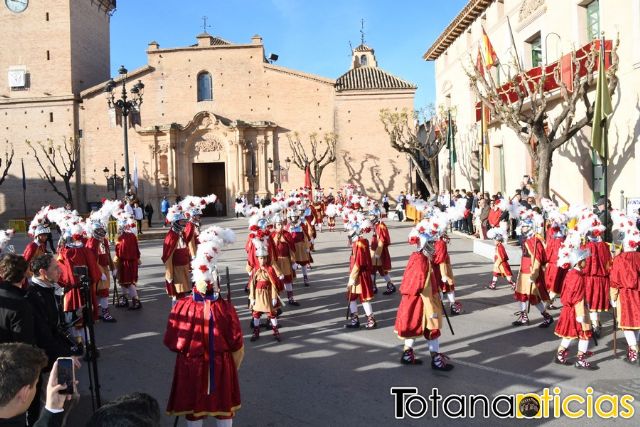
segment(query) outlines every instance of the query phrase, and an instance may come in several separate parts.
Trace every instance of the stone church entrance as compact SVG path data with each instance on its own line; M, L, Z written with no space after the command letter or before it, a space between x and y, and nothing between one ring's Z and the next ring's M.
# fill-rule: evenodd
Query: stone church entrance
M215 194L222 205L222 216L226 216L227 198L225 175L225 162L213 162L209 163L192 163L193 179L193 195L198 196L205 196L212 193ZM217 216L214 205L208 205L203 212L203 216Z

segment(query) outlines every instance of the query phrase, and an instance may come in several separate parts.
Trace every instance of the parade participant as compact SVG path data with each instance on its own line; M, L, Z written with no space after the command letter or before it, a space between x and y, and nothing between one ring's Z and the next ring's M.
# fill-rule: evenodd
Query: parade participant
M335 227L336 223L335 219L338 214L338 210L337 205L331 203L329 204L328 204L326 208L327 224L330 232L331 232L335 231Z
M453 370L453 365L449 364L447 356L440 352L439 343L440 331L444 309L439 294L439 285L433 273L431 258L434 253L433 241L438 235L440 226L428 218L418 223L411 231L409 235L409 243L416 246L416 251L410 255L400 287L401 299L395 322L394 331L400 339L404 341L403 353L400 360L402 364L411 365L422 364L422 360L417 358L414 351L415 341L418 337L423 337L427 340L432 359L431 366L433 370L448 371Z
M61 236L64 240L64 245L59 250L58 259L61 270L59 285L65 289L63 308L66 325L73 325L71 332L79 346L83 346L83 321L82 310L87 302L84 298L81 277L74 269L86 271L86 279L88 280L89 292L93 309L94 320L98 319L98 307L96 295L96 287L98 282L104 278L93 252L84 246L84 234L85 230L82 225L82 220L75 211L69 211L64 208L59 208L49 212L48 216L61 228Z
M323 231L324 220L325 214L325 204L323 200L324 198L323 193L323 189L317 188L314 194L314 202L311 206L315 212L315 221L316 221L315 225L317 229L321 232Z
M101 277L97 284L96 292L100 309L99 317L103 322L110 323L117 322L110 313L108 307L109 293L111 286L111 280L112 272L115 270L114 263L111 256L109 242L106 236L105 225L99 220L94 217L89 220L89 230L90 236L87 240L86 244L86 248L92 251L101 273Z
M373 233L370 244L372 261L372 281L374 293L377 293L376 278L376 273L383 277L386 283L386 289L382 295L390 295L396 292L396 287L391 281L389 274L391 267L391 258L389 252L389 247L391 243L389 231L385 223L380 218L381 212L377 206L373 206L369 211L368 218L373 225Z
M599 313L608 311L610 307L610 284L609 277L612 261L611 253L608 244L602 241L602 237L605 232L605 228L595 214L588 212L578 223L578 229L586 238L586 248L591 255L585 259L586 264L583 269L586 292L586 302L589 309L589 314L593 328L594 335L599 339L601 332L601 325L599 317Z
M363 308L367 318L366 329L373 329L377 327L377 323L375 319L371 303L374 297L372 278L372 273L373 269L370 250L368 240L363 236L371 231L372 224L359 212L352 211L348 216L348 222L347 226L348 230L349 238L352 243L352 250L350 260L350 269L349 278L347 286L347 293L349 304L350 321L344 326L347 328L360 328L357 302L359 301Z
M528 307L527 303L537 308L543 317L543 321L538 327L547 328L553 323L553 319L544 306L550 300L544 282L543 270L545 262L544 246L541 237L537 235L535 227L542 225L542 216L535 212L527 210L519 214L520 223L516 231L523 236L521 267L514 295L519 304L520 310L515 313L518 317L511 325L516 326L529 325L529 319L527 311Z
M34 239L26 247L23 253L23 256L28 263L40 256L48 253L46 245L50 229L42 225L37 225L33 233L29 233ZM27 271L26 276L29 280L34 275L30 267Z
M259 267L259 263L255 253L254 238L262 239L264 238L267 244L268 250L267 264L272 266L275 270L277 275L282 279L284 278L279 268L277 261L277 250L270 231L271 226L270 222L273 215L280 210L280 205L275 205L255 210L249 217L249 231L245 248L247 255L247 259L246 272L250 275L255 268Z
M287 295L289 305L298 306L300 305L294 298L292 283L295 278L295 271L298 266L295 261L295 246L292 235L284 227L284 217L279 213L274 215L272 220L275 226L275 231L272 231L271 238L275 245L277 254L276 262L282 277Z
M446 227L447 223L444 219L444 228L440 228L442 234L434 241L434 253L432 259L433 266L437 269L435 273L435 277L440 279L440 290L447 298L450 304L450 309L451 315L457 315L462 313L462 303L455 301L455 279L453 273L447 246L449 242L449 238L446 234Z
M495 241L495 249L493 269L493 277L491 282L488 286L489 289L494 290L496 289L496 284L498 277L505 277L511 286L511 291L515 290L515 282L513 282L513 274L508 261L509 259L503 243L508 233L506 227L497 227L490 229L487 233L487 237Z
M588 350L589 341L592 335L592 326L587 315L588 311L584 275L583 269L585 265L585 259L589 256L589 252L582 244L582 239L579 232L573 230L568 233L560 248L557 264L567 271L564 281L562 294L560 298L562 303L562 308L555 332L562 340L553 361L559 364L567 365L568 357L568 349L573 339L578 339L578 347L577 360L574 364L575 368L593 370L598 369L586 360L591 354Z
M141 256L139 248L137 236L137 230L135 218L123 211L119 211L115 217L117 222L118 236L116 243L115 252L116 256L114 261L117 267L114 271L114 277L118 277L121 291L117 307L126 307L133 311L142 308L137 290L138 274L138 270L141 263ZM131 306L129 306L129 299L131 299Z
M250 341L255 341L259 339L260 325L260 318L264 312L270 322L274 338L277 342L281 340L278 327L277 312L279 301L278 295L280 286L280 281L273 267L267 263L269 254L267 238L260 239L255 237L253 244L259 264L252 272L248 283L249 293L249 308L251 309L253 321L253 334Z
M318 224L318 214L314 206L309 202L308 198L303 197L303 204L304 210L302 215L303 221L302 223L306 230L307 235L309 236L310 244L309 248L311 252L315 251L314 244L315 240L317 236L316 227L317 222Z
M293 239L295 250L295 262L300 266L303 276L304 286L309 286L309 281L307 272L312 260L310 252L310 240L308 234L304 228L300 218L300 211L293 209L291 209L288 214L289 222L289 231L293 237Z
M183 212L188 221L185 226L183 233L185 241L188 247L191 259L194 258L197 250L198 240L198 236L200 232L200 223L203 209L209 204L215 203L217 197L212 194L204 197L192 196L186 196L180 203Z
M544 273L544 280L546 288L549 294L550 302L547 309L558 309L553 304L554 300L561 295L564 276L567 271L558 264L558 254L560 247L564 241L567 230L566 223L568 219L565 215L559 212L554 204L548 199L542 199L542 204L549 221L549 226L547 230L545 250L545 257L547 261Z
M185 415L188 427L201 427L205 418L214 416L218 427L230 427L234 416L241 406L238 373L244 354L243 337L237 313L228 296L227 301L222 297L217 277L217 260L223 246L233 242L234 238L232 230L215 227L209 227L201 231L200 242L195 258L191 263L194 283L193 294L178 301L171 310L164 338L164 344L170 351L177 352L172 385L167 407L167 414L178 416Z
M189 275L190 271L189 266L190 259L189 250L184 235L184 231L187 221L180 205L175 204L169 210L167 216L167 221L171 224L171 228L167 233L164 240L163 247L162 261L165 266L165 280L167 293L172 299L172 305L175 305L176 301L184 296L192 290L192 284Z
M627 355L625 361L638 366L640 362L638 354L639 350L638 345L640 326L640 253L638 249L640 245L640 233L635 226L635 221L619 211L611 211L614 234L623 251L613 259L610 277L610 286L611 304L614 308L617 325L623 332L628 345Z

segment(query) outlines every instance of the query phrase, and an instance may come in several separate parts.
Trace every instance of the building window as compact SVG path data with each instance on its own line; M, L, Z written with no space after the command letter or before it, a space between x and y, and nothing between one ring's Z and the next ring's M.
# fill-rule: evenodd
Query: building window
M198 74L197 81L197 101L209 101L213 100L212 89L212 79L211 75L207 72L203 72Z
M542 65L542 49L541 38L540 33L538 33L528 41L530 46L531 54L531 64L532 68L534 68Z
M363 66L367 66L368 64L366 55L362 54L360 58L360 65Z
M49 60L50 60L50 52L48 49L46 52L46 59Z
M49 22L49 14L47 11L45 17L47 22L48 20Z
M594 0L586 6L587 32L587 36L588 40L598 39L600 35L600 28L599 23L600 19L599 14L599 0Z
M52 122L54 121L53 116L53 112L50 112L49 115L49 121Z

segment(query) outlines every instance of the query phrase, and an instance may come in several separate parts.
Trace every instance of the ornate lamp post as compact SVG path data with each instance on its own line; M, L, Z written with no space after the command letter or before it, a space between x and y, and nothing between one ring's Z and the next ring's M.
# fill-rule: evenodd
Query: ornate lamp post
M110 171L108 167L103 168L103 172L107 181L107 187L112 181L114 190L114 197L117 201L118 197L118 183L124 179L125 167L120 168L121 176L116 173L117 169L116 168L116 163L114 160L113 170L113 174L109 175Z
M289 171L291 160L288 156L285 160L286 167L281 166L279 161L277 159L274 166L274 161L270 158L268 158L267 162L269 170L273 172L275 188L276 193L281 187L281 170Z
M107 83L104 90L107 102L109 108L114 108L120 111L123 117L124 143L124 167L125 171L124 182L125 182L124 189L126 193L130 188L129 176L128 135L128 126L127 119L130 112L138 110L143 101L144 84L140 80L128 91L132 95L132 99L128 99L126 87L127 74L127 70L124 66L120 66L119 73L122 77L121 79L122 85L121 97L117 100L115 97L116 82L112 79Z

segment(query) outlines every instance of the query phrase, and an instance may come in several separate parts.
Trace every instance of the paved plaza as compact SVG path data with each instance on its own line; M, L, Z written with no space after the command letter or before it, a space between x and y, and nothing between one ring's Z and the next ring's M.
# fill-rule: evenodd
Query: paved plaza
M441 350L450 357L455 369L448 373L433 372L428 363L418 366L400 366L402 343L392 331L400 295L384 296L379 293L373 304L379 327L374 331L344 329L346 305L345 287L350 250L344 232L321 233L316 241L315 263L310 274L311 286L293 285L300 307L287 307L281 319L282 342L276 343L269 332L263 332L258 342L250 342L249 314L243 289L246 282L245 263L246 219L224 219L215 223L235 230L238 241L223 253L218 266L230 268L232 297L245 331L245 358L240 371L242 406L235 421L238 426L346 426L426 425L430 418L430 412L422 419L394 420L394 399L390 392L392 386L416 387L427 397L435 386L444 397L450 394L485 394L489 396L542 391L546 387L561 387L563 393L583 393L586 386L592 386L597 394L605 393L637 395L640 390L638 371L621 361L626 344L619 333L619 360L613 359L611 348L611 319L606 313L603 335L592 359L601 369L594 372L583 372L571 366L552 365L550 361L559 342L551 329L539 329L535 325L542 319L534 308L531 313L532 326L524 328L511 327L516 304L505 280L496 292L484 288L490 280L491 262L471 252L472 240L455 235L451 240L450 251L457 282L457 296L464 306L465 314L451 318L455 335L446 326L442 329ZM101 353L99 367L102 402L128 392L141 391L154 395L164 410L169 395L175 355L165 348L162 342L171 300L165 295L160 240L144 240L140 242L142 254L139 287L144 308L139 312L112 308L117 324L96 324L96 336ZM411 247L404 243L411 224L388 221L392 239L393 280L399 285ZM71 425L81 425L91 412L86 365L80 373L82 400L71 415ZM509 425L514 421L492 418L489 422L477 414L475 420L449 420L440 415L437 423L463 425L482 424ZM541 421L516 421L525 425L569 425L571 420L563 419ZM429 362L425 341L418 339L417 354ZM580 425L602 425L603 420L583 418ZM173 419L165 416L164 425L173 425ZM620 420L615 425L631 425L630 421ZM14 243L19 250L22 241L18 237Z

